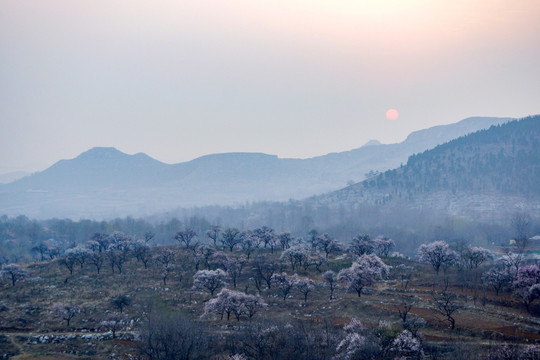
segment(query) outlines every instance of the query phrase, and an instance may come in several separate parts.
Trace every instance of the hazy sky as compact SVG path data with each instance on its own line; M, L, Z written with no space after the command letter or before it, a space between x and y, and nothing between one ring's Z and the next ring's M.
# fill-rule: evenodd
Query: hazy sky
M241 151L270 153L285 157L308 157L356 148L373 138L385 143L400 142L412 131L436 125L456 122L470 116L523 116L540 112L540 1L536 0L224 0L169 1L109 0L0 0L0 172L19 170L41 170L62 158L71 158L94 146L114 146L127 153L144 152L168 164L188 160L209 153ZM400 112L397 120L387 120L384 113L392 107Z

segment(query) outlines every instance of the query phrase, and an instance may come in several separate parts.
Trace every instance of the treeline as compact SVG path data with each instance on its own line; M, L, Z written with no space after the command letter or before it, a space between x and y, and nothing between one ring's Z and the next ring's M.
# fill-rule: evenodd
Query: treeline
M366 205L343 205L339 207L319 206L306 206L304 202L291 201L287 203L258 203L232 207L211 206L202 208L182 209L159 216L144 219L128 217L102 221L84 219L76 221L68 219L33 220L25 216L12 217L0 216L0 263L37 261L42 257L39 248L45 243L58 249L59 253L88 241L97 233L112 233L116 231L127 233L138 239L144 239L148 234L152 234L152 245L169 245L175 243L174 235L181 230L190 228L200 234L204 234L214 226L233 227L243 230L266 226L278 232L288 232L297 237L307 238L310 230L316 230L320 233L327 233L346 245L357 233L368 233L376 236L384 234L395 241L397 250L410 256L420 244L438 239L446 239L451 243L463 243L488 247L496 245L506 244L512 235L509 224L482 224L428 212L402 211L398 209L382 209L378 207ZM531 223L532 234L540 231L540 224ZM210 241L203 236L202 241Z
M387 190L393 198L409 200L420 194L443 190L455 192L484 193L494 191L506 194L517 194L538 198L540 194L540 184L537 180L540 176L540 115L492 127L454 140L422 153L411 156L405 166L384 173L360 184L363 189Z

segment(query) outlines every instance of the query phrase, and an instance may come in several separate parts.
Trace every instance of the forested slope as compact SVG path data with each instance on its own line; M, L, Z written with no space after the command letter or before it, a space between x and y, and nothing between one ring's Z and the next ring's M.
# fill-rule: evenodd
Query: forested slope
M534 213L539 210L540 187L540 116L534 116L496 126L464 136L419 154L410 156L407 164L341 190L312 200L316 202L329 203L349 203L398 204L416 207L423 206L450 210L454 215L462 212L466 214L472 210L489 212L491 216L499 216L501 211L519 207Z

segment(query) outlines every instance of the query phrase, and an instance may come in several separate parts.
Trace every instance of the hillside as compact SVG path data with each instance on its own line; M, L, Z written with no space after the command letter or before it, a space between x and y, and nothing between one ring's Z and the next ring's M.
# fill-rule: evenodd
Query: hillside
M412 133L405 141L397 144L383 145L373 141L357 149L308 159L281 159L276 156L257 153L233 153L209 155L187 162L171 165L160 162L144 154L128 155L113 148L94 148L71 160L62 160L43 171L5 185L0 185L0 213L15 216L21 214L36 218L65 217L101 218L130 215L140 216L181 207L200 206L214 204L230 204L264 200L283 201L292 198L298 199L335 190L354 180L362 180L369 171L382 171L399 166L408 156L428 149L462 135L510 120L506 118L469 118L455 124L434 127Z
M391 266L389 273L355 290L344 280L334 280L332 290L324 272L331 269L335 275L352 265L357 256L333 250L326 259L323 253L310 249L310 260L289 261L279 246L272 251L261 244L251 250L251 258L237 246L233 251L207 244L203 247L188 249L180 246L107 250L88 250L82 265L70 262L67 251L63 258L23 265L22 275L14 283L8 275L0 282L0 353L4 358L79 359L230 359L227 355L242 354L241 359L268 360L294 359L313 360L348 359L339 345L351 333L344 326L358 320L354 332L362 336L362 342L352 344L351 349L382 360L396 359L399 353L409 354L410 349L399 349L390 345L407 328L425 351L403 359L464 359L466 353L479 359L494 359L493 355L509 344L519 349L537 352L540 340L537 302L530 304L530 314L506 285L501 289L479 288L478 277L494 266L490 260L466 271L453 266L445 271L447 287L431 266L400 257L382 257L383 265ZM223 309L204 311L218 298L223 287L234 291L235 296L247 296L258 304L255 308L236 308L245 298L232 302ZM223 277L217 284L195 282L197 268L201 273ZM454 309L449 319L439 308L447 300ZM176 339L193 347L190 356L183 356L185 348L175 343ZM450 318L456 323L451 329ZM211 254L205 258L201 251Z
M409 157L407 164L336 192L312 199L311 201L328 204L358 203L385 204L390 207L400 206L430 209L445 210L452 215L465 216L485 220L499 219L519 209L540 215L540 149L540 116L535 116L517 120L464 136L419 154Z

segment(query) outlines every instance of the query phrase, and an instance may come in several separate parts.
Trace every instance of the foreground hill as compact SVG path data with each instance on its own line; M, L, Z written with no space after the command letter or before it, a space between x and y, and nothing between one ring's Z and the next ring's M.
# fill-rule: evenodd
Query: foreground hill
M276 156L257 153L233 153L210 155L187 162L171 165L160 162L144 154L127 155L113 148L94 148L70 160L62 160L45 170L6 185L0 185L0 214L15 215L23 214L38 218L63 217L109 217L131 215L145 215L174 208L215 204L229 204L263 200L282 201L291 198L301 198L339 189L349 182L362 180L369 171L382 171L399 166L409 156L468 133L510 120L509 118L470 118L455 124L434 127L412 133L405 141L397 144L383 145L373 140L362 147L348 152L336 153L308 159L281 159Z
M203 249L220 250L206 260L193 255L200 252L175 246L123 253L122 249L90 253L83 265L66 266L68 257L30 264L24 268L28 275L12 284L9 278L0 281L0 353L4 359L138 359L142 360L191 359L319 360L342 359L509 359L493 356L506 351L527 352L533 356L518 359L536 359L540 337L537 303L531 306L531 315L509 290L478 286L480 275L494 265L489 261L465 272L454 267L445 271L446 283L430 266L399 257L383 257L382 261L392 267L390 273L358 290L348 289L347 281L336 281L332 292L325 271L332 270L335 274L350 267L357 257L333 251L320 267L279 260L282 250L255 248L248 261L237 246L235 252L206 245ZM204 311L220 297L222 287L228 287L241 303L248 297L260 304L250 318L245 309L236 315L230 308L238 309L238 302L226 303L222 311ZM411 347L397 348L391 345L407 328L424 350L411 357ZM216 288L196 285L196 273L223 277L227 268L226 284L220 282ZM343 356L347 336L354 335L362 341L350 342L351 353L356 352L357 357ZM456 322L453 329L445 312L444 303L453 306L449 317ZM99 273L96 259L105 260ZM109 259L123 260L111 265ZM267 283L272 273L278 276ZM356 328L343 326L356 323ZM239 269L233 264L245 264ZM326 257L318 253L319 260ZM236 354L243 357L227 357Z
M312 199L311 202L337 205L350 204L384 204L390 207L400 207L446 211L452 215L465 216L482 220L493 220L500 219L517 210L524 210L539 217L540 210L540 116L533 116L480 131L454 140L422 153L410 157L406 165L330 194Z

